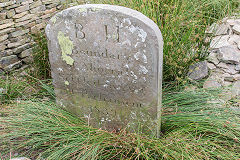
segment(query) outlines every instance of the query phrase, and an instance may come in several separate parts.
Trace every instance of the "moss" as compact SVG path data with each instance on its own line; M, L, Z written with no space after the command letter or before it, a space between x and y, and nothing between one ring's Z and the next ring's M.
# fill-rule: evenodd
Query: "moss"
M72 65L73 65L74 61L69 55L73 54L72 53L73 47L73 43L67 36L65 37L63 32L59 31L58 34L58 39L62 54L62 58L65 62L66 61L67 64Z

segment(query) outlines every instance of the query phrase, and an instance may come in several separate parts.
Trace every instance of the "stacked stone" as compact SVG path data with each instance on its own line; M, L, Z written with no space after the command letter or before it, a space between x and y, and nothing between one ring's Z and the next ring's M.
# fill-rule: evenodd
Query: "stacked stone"
M0 0L0 61L0 73L5 72L9 72L24 66L32 62L31 54L32 54L33 41L30 35L36 33L45 28L46 25L51 16L63 8L63 2L68 0L60 0L62 1L56 0Z
M214 23L213 25L209 27L206 33L210 35L209 38L212 37L210 44L210 52L207 62L208 60L207 65L210 71L210 74L208 78L205 82L204 84L204 88L215 87L228 86L232 84L235 85L239 83L240 79L240 19L239 19L235 17L230 17L232 18L227 18L223 19L221 23L219 24Z

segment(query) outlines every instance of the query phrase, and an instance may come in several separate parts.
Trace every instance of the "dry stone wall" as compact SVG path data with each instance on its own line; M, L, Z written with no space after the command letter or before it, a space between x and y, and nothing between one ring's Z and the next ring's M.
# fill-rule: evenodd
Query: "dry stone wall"
M14 70L23 67L32 62L32 51L34 42L31 37L31 35L40 31L45 28L46 24L50 18L57 12L61 10L67 5L64 5L70 3L74 1L65 0L0 0L0 73L13 71ZM83 0L75 1L77 3L83 3Z
M206 32L211 35L212 35L212 39L210 45L210 52L207 65L211 72L209 77L206 81L204 85L205 88L212 87L228 86L229 85L234 84L238 81L240 81L240 19L236 17L232 17L228 18L224 18L221 23L214 23Z

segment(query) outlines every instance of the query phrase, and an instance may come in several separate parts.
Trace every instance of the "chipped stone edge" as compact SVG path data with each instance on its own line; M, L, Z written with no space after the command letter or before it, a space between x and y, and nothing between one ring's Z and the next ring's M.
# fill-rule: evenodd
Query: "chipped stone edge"
M158 59L158 65L157 63L158 68L157 72L157 76L158 88L157 86L158 94L157 119L157 121L156 119L158 125L157 128L157 137L159 137L160 133L161 124L161 120L162 100L162 75L163 65L159 65L162 64L163 64L163 44L164 44L161 31L160 30L156 23L155 23L149 18L140 12L137 11L132 9L121 6L104 4L84 4L86 5L82 5L71 7L58 13L55 15L53 16L55 17L58 15L62 14L62 12L75 9L76 10L80 10L84 11L90 8L96 8L96 12L97 11L100 9L104 9L122 13L123 14L130 16L136 19L137 19L145 24L155 32L155 34L157 37L159 49L158 54L159 52ZM50 23L48 23L45 29L45 32L48 38L48 30L50 26Z

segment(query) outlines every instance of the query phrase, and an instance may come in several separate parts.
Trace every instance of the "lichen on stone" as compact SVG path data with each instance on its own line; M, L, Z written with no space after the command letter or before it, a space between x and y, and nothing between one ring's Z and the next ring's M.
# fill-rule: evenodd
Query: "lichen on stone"
M85 8L80 8L79 11L82 12L87 12L87 9Z
M67 81L65 81L65 85L69 85L69 82Z
M70 37L65 36L63 32L59 31L58 34L58 40L61 50L62 54L62 58L67 64L72 65L73 65L74 61L73 58L69 57L71 56L68 56L72 54L73 46L73 42L68 38Z
M56 23L57 19L55 16L50 19L50 20L54 25Z

